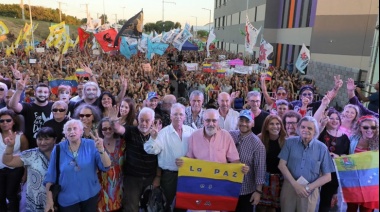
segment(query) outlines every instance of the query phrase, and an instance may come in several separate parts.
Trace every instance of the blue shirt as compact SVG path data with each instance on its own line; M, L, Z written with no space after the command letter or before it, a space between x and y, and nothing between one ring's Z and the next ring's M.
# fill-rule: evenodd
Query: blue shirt
M86 200L94 196L99 193L101 187L97 175L97 171L98 167L102 171L107 171L110 167L104 167L94 141L90 139L82 139L81 142L76 160L80 170L78 171L75 170L75 163L71 163L74 159L73 155L69 149L68 141L66 140L58 144L60 147L59 170L60 169L59 183L62 189L58 197L58 201L61 206L66 207ZM47 183L55 183L56 177L56 149L55 146L51 154L48 170L45 178L44 185Z
M287 163L287 167L295 180L302 176L310 183L314 182L316 180L320 177L320 173L325 174L335 172L335 168L333 162L325 144L316 139L314 139L305 147L300 137L299 136L295 136L287 139L278 157L286 161Z

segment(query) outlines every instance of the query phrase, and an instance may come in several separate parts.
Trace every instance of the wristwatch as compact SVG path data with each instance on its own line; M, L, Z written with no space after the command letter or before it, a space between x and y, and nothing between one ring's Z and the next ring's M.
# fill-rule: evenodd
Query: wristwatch
M310 189L308 185L307 184L305 188L307 192L310 192Z
M106 151L104 150L102 151L97 151L101 154L102 154Z

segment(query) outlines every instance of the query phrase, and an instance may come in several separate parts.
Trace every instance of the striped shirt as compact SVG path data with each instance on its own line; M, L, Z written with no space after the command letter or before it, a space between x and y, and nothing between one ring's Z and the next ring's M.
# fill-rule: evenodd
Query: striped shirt
M320 141L316 139L314 139L305 147L299 135L287 139L278 157L286 161L287 163L287 167L295 180L296 180L302 176L310 183L314 182L316 180L320 177L320 173L325 174L335 172L335 168L332 160L326 145Z
M194 121L193 118L192 111L190 106L188 107L186 107L185 111L186 117L184 123L184 125L186 125L194 128L194 124L196 127L195 129L198 129L203 128L203 115L204 111L202 108L201 110L197 116L197 117Z
M252 193L256 190L256 185L261 185L265 183L266 161L266 152L265 147L261 141L257 136L252 133L241 137L239 130L229 131L237 147L239 154L241 162L250 167L249 171L244 177L242 185L240 192L240 195L244 195Z

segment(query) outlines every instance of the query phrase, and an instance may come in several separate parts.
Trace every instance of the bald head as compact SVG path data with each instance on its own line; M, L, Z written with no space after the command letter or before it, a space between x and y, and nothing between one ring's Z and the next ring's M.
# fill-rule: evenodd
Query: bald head
M231 106L231 99L229 94L225 92L221 92L220 94L219 92L218 98L218 102L219 108L221 111L225 111L225 112L229 110Z
M165 111L170 113L171 107L172 105L176 103L176 97L174 95L168 94L163 97L162 102L161 109Z

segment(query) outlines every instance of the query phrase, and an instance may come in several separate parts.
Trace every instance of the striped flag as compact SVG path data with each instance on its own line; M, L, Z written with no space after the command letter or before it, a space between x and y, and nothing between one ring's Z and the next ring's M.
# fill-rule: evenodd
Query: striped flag
M253 49L256 44L257 40L257 38L261 30L261 26L259 29L257 29L251 24L249 20L248 15L246 17L245 35L245 50L251 54L253 54Z
M334 159L336 167L338 179L340 184L345 202L361 203L366 207L371 208L376 204L378 209L379 195L379 151L366 151L368 152L359 153L345 156Z
M193 159L187 158L182 158L184 161L183 165L179 168L177 189L176 198L176 207L179 208L195 210L214 210L235 211L239 196L244 175L241 170L244 164L230 163L219 163Z
M66 85L71 86L72 92L73 93L75 93L78 85L78 80L75 74L71 76L65 77L64 79L48 78L49 86L53 94L58 95L58 89L59 85Z

